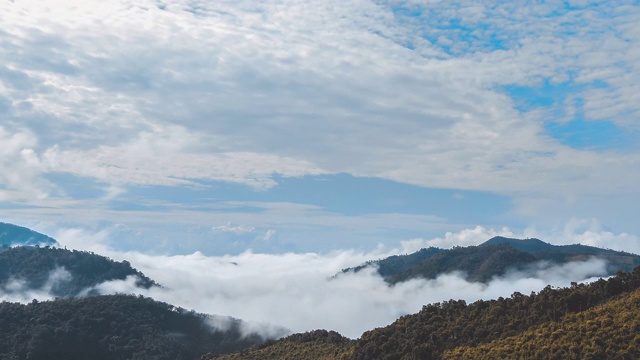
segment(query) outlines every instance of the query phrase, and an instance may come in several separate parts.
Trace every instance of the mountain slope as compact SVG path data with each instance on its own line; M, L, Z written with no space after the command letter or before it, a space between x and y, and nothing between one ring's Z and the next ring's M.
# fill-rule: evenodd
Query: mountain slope
M424 248L414 253L406 255L394 255L381 260L371 261L359 266L353 268L343 269L342 272L345 273L351 271L357 272L369 266L375 266L378 272L383 278L387 279L394 276L394 275L408 270L416 266L435 255L446 250L433 247Z
M479 245L481 246L496 245L500 245L505 244L510 246L513 248L521 251L530 252L553 249L555 246L535 238L521 239L508 238L500 236L496 236Z
M519 250L528 252L540 260L549 261L560 263L579 260L585 260L590 257L598 257L607 261L609 274L614 274L618 271L630 271L640 264L640 256L629 253L579 244L565 245L552 245L535 238L529 239L516 239L500 237L495 237L478 246L483 246L505 244Z
M341 348L327 347L321 339L293 344L287 339L271 342L261 348L218 357L222 360L237 359L327 359L358 360L381 359L395 360L455 358L484 359L510 358L517 359L555 358L559 359L570 358L637 358L640 353L640 336L636 335L640 327L640 266L633 273L621 272L607 280L601 279L590 284L573 283L571 287L559 289L547 287L538 293L527 295L515 292L511 297L471 303L453 300L427 305L418 313L401 317L390 325L368 331L352 344ZM617 338L617 332L627 332L625 336ZM604 329L601 335L597 333L600 328ZM576 357L576 347L581 349Z
M71 298L43 302L34 301L27 305L6 302L0 303L0 359L97 359L153 359L162 360L193 359L205 353L217 354L241 350L263 342L262 338L254 334L243 336L239 319L228 322L228 329L224 331L215 330L209 323L210 317L176 308L168 304L141 297L119 295Z
M480 245L448 249L428 248L409 255L398 255L375 261L353 268L343 270L343 274L349 271L359 271L368 266L375 266L378 272L388 283L393 284L415 278L423 278L432 279L443 273L455 271L461 271L467 273L469 281L486 282L495 276L504 275L509 269L524 269L536 263L542 262L559 264L575 261L586 261L592 257L596 257L606 260L608 275L612 275L619 271L630 271L640 264L640 256L628 253L582 245L569 245L559 246L550 244L537 239L514 239L502 237L495 237Z
M12 224L0 222L0 245L12 246L21 245L55 245L57 244L56 240L50 237L27 228Z
M105 257L88 252L47 247L20 246L6 249L0 253L0 288L7 292L16 287L16 281L20 284L19 288L36 289L45 289L53 295L61 297L78 295L82 291L106 281L115 280L123 280L130 276L136 276L138 286L148 288L157 284L140 272L135 269L126 261L116 262Z
M601 279L588 285L574 283L570 288L554 289L547 287L538 293L527 296L519 293L514 293L510 298L476 302L468 305L463 301L451 301L424 306L419 313L402 317L389 326L365 332L356 345L354 359L388 358L390 359L439 358L443 352L461 346L473 346L518 335L536 326L560 320L566 314L582 312L612 300L618 295L640 289L640 266L632 273L622 272L607 280Z
M640 289L631 293L584 312L576 314L568 314L559 321L546 323L527 330L521 334L473 347L460 347L443 353L443 359L544 359L548 358L559 359L636 359L640 357Z
M447 250L438 253L426 260L408 269L388 277L388 281L393 284L411 279L420 277L429 278L434 278L443 273L447 273L455 271L462 271L468 275L468 281L483 282L489 281L493 276L504 274L508 269L517 268L537 261L536 257L528 253L514 249L512 247L504 245L494 245L496 246L474 247L460 247Z
M208 360L212 359L225 360L234 360L238 359L249 360L278 359L303 359L326 360L348 360L352 355L355 341L348 339L333 331L319 330L293 335L276 341L270 341L265 344L244 352L217 356L212 354L208 354L201 357L201 360Z

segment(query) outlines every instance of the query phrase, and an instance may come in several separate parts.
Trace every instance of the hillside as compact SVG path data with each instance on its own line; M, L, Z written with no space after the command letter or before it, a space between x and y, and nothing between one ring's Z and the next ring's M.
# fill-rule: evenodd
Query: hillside
M485 246L505 244L519 250L527 252L539 259L558 263L562 263L570 261L584 260L590 257L597 257L607 260L609 274L614 274L618 271L632 271L635 267L640 265L640 256L629 253L579 244L563 245L552 245L535 238L529 239L514 239L502 237L495 237L478 246Z
M0 304L0 358L40 360L59 359L123 359L192 360L207 352L217 354L242 350L265 341L259 335L242 336L240 320L230 321L228 329L224 332L213 329L209 323L211 317L180 309L168 304L141 297L120 295L72 298L43 302L34 301L28 305L4 302Z
M592 257L597 257L606 260L608 275L612 275L619 271L630 271L640 264L640 256L628 253L582 245L553 245L537 239L514 239L502 237L495 237L477 246L457 247L450 249L426 248L412 254L392 256L384 259L369 262L360 266L343 270L342 272L359 271L368 266L374 266L378 272L388 283L393 284L415 278L423 278L432 279L443 273L455 271L461 271L466 273L469 281L486 282L495 276L503 275L507 271L511 269L523 269L536 263L543 262L559 264L575 261L585 261Z
M0 254L0 289L6 289L10 282L20 281L28 289L41 289L45 287L52 295L60 297L74 296L85 290L103 282L111 280L123 280L130 276L136 276L138 285L145 288L157 285L154 281L132 267L127 261L117 262L102 256L88 252L48 247L24 246L6 248Z
M607 280L601 279L590 284L573 283L571 287L559 289L547 287L538 293L527 295L515 292L511 297L471 303L453 300L427 305L418 313L402 317L388 326L367 331L351 345L341 348L330 347L318 339L292 345L291 341L284 339L270 343L258 349L218 357L222 360L233 359L314 359L318 358L352 360L385 359L394 360L456 358L483 359L510 358L518 359L541 358L638 358L640 342L636 342L637 332L640 328L640 313L636 310L640 304L640 266L631 273L621 272ZM291 356L287 349L294 349L296 356ZM618 339L617 334L622 332L628 333ZM334 355L325 355L334 350ZM572 343L574 337L581 337ZM575 347L582 348L578 353Z
M611 300L620 294L640 289L640 268L636 268L634 273L621 273L607 280L599 280L588 285L573 284L570 288L554 289L547 287L538 293L527 296L516 292L510 298L476 302L468 305L463 301L451 301L424 306L419 313L402 317L389 326L364 333L356 345L354 359L382 358L379 354L391 354L388 359L401 359L439 357L445 351L461 346L473 346L517 335L536 326L560 320L566 314L582 312Z
M234 354L220 355L208 354L201 357L201 360L208 360L212 359L225 360L234 360L238 359L249 360L278 359L305 359L328 360L347 360L352 356L355 341L346 338L334 331L318 330L292 335L277 341L271 340L264 344L249 350Z
M378 272L383 278L387 279L397 274L408 270L420 264L431 257L446 250L433 247L424 248L414 253L406 255L394 255L381 260L371 261L359 266L342 270L343 273L350 271L357 272L369 266L375 266Z
M10 246L23 245L39 245L43 246L48 245L50 246L58 244L56 240L50 237L27 228L12 224L0 222L0 245Z
M631 293L584 312L575 314L568 314L559 321L546 323L530 329L518 335L498 340L475 347L460 347L447 351L443 355L443 359L609 359L636 359L640 357L640 290L636 290Z

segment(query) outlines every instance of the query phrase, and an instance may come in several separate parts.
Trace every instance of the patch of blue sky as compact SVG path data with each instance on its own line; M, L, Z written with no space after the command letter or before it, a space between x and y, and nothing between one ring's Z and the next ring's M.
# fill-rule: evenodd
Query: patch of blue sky
M609 84L600 80L587 84L577 84L570 80L562 83L554 83L544 78L538 86L505 86L501 88L514 100L515 108L521 112L526 112L536 109L543 108L548 110L548 114L551 118L545 120L543 125L547 134L563 144L574 148L590 150L623 149L631 145L630 134L610 121L603 119L593 120L585 118L583 110L583 100L580 96L581 92L589 88L608 88ZM572 97L574 112L569 119L565 109L568 98Z
M594 120L587 120L581 115L571 121L564 123L549 122L545 124L545 130L554 138L558 140L563 144L575 148L590 150L617 149L624 149L630 145L630 134L626 132L612 122L608 121Z
M80 177L65 173L57 172L52 172L43 175L44 178L55 185L58 191L55 195L64 196L79 199L97 199L104 196L107 185L98 182L90 178Z
M509 210L510 203L507 197L486 192L425 188L377 178L356 177L346 174L309 176L297 178L293 177L274 177L278 184L269 190L255 190L245 185L223 182L208 182L197 188L181 187L137 187L131 190L131 196L136 196L206 208L208 203L214 211L217 205L234 202L263 203L283 202L316 206L326 211L343 215L358 215L391 213L425 215L430 215L458 221L473 219L473 222L493 222ZM228 208L220 207L219 211L250 212L259 211L259 207L241 206L237 208Z
M482 192L427 188L415 186L378 178L355 177L347 174L339 174L328 176L310 176L299 178L283 178L277 179L279 185L264 195L284 198L292 202L309 202L333 212L348 215L395 213L433 215L446 218L461 217L467 217L480 213L488 217L496 216L507 210L509 206L508 198L498 195Z
M570 95L578 93L588 87L584 84L576 84L572 81L568 81L560 83L556 83L552 82L548 79L542 79L539 85L535 86L529 86L511 85L503 86L502 90L510 96L514 101L516 109L522 112L526 112L538 108L549 108L562 105ZM606 83L598 85L606 85Z

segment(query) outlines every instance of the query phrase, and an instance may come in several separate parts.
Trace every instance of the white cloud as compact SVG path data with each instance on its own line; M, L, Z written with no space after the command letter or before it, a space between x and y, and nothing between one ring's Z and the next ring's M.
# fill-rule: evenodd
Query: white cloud
M255 231L255 228L241 225L237 225L230 223L225 224L227 225L215 226L210 229L215 233L221 232L223 233L228 232L232 233L237 234L251 233Z
M127 253L134 266L166 286L148 291L135 288L133 281L124 282L120 281L105 283L96 288L103 293L122 292L136 292L183 307L209 313L228 315L246 320L250 323L267 324L272 336L277 324L296 332L322 328L336 330L355 339L364 331L391 323L399 316L419 311L422 305L454 298L470 301L508 296L515 291L526 293L540 290L547 285L568 286L571 281L580 281L606 273L604 260L592 260L555 266L544 264L496 278L487 284L471 283L465 280L465 275L459 273L443 274L433 280L413 280L390 287L371 269L330 278L343 267L357 264L367 255L347 252L322 256L311 254L292 254L270 255L246 253L238 256L214 258L196 254L184 256L158 257Z
M542 124L551 113L520 114L509 97L496 88L505 85L532 85L544 78L565 82L573 72L578 83L600 80L611 88L575 90L589 118L610 118L621 126L634 127L633 114L637 112L635 68L639 55L626 44L633 42L635 6L617 9L615 3L604 6L602 15L585 8L553 15L554 5L542 4L524 8L511 4L485 5L468 2L423 2L420 6L433 22L422 22L391 13L394 3L295 2L179 2L165 5L155 1L110 3L72 2L43 7L38 1L25 1L2 5L7 42L0 53L13 77L2 92L11 104L12 121L24 123L44 138L52 170L93 177L109 183L181 185L209 179L246 183L259 189L273 186L272 173L293 176L324 172L381 177L418 185L508 192L561 193L569 190L577 193L631 191L639 178L637 156L570 149L543 135ZM453 19L478 30L472 36L438 26ZM459 47L448 50L421 38L447 38ZM493 34L504 42L504 50L490 47Z
M11 131L0 125L0 166L3 170L0 174L0 199L6 201L29 199L42 199L47 197L49 192L53 186L41 177L44 168L38 155L34 149L37 145L37 137L29 129L22 129L15 131Z
M71 274L63 267L57 267L49 273L46 281L41 288L34 288L33 285L22 279L10 278L4 286L0 286L0 301L17 302L25 303L30 302L34 299L43 300L53 300L56 296L52 294L52 289L59 284L63 284L72 280Z
M308 174L319 174L323 171L304 161L265 154L242 152L207 154L188 151L190 147L197 146L203 140L181 127L172 126L147 133L141 133L130 142L119 146L100 146L95 149L86 151L70 150L62 150L56 146L47 150L44 155L49 171L70 173L77 176L89 177L112 184L164 185L168 186L185 185L198 186L198 181L212 180L242 183L260 189L265 189L275 185L272 175L276 173L286 176L300 176Z
M277 230L273 229L268 229L264 235L260 238L261 240L268 241L277 234Z
M606 273L605 261L596 259L559 265L542 263L517 271L512 271L485 284L471 283L465 280L465 275L458 273L444 274L433 280L413 280L390 287L370 268L357 273L349 273L333 278L341 269L361 264L368 260L377 259L403 252L406 248L388 251L381 249L367 253L350 250L337 251L323 255L312 253L262 254L247 252L234 256L206 256L198 252L187 255L152 255L135 252L119 252L104 246L103 234L93 235L74 232L74 236L59 240L64 245L71 239L84 249L102 249L104 254L116 260L128 260L135 267L164 286L147 291L135 288L135 280L108 282L97 287L103 292L136 292L189 309L212 314L231 316L259 324L279 325L296 332L320 328L333 329L351 337L358 337L363 331L388 324L403 314L418 312L423 304L452 299L462 299L470 301L508 296L515 291L527 294L532 291L539 291L547 285L568 286L570 282L586 280ZM496 234L509 235L508 229L497 231L478 227L445 236L453 243L454 239L471 242L478 237Z
M497 230L490 228L488 229L482 226L477 226L472 229L464 229L458 232L446 232L444 238L426 239L413 239L401 242L402 252L409 253L417 251L422 248L430 247L447 248L451 248L455 246L475 246L495 236L516 237L516 235L507 227Z

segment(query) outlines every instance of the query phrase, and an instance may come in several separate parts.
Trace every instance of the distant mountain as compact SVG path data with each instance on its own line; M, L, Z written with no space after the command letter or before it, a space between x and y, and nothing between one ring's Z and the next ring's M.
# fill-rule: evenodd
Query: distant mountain
M5 248L0 254L0 288L7 292L29 289L44 289L55 296L62 297L74 296L83 291L106 281L115 280L124 280L129 276L137 276L137 286L145 288L159 285L131 266L127 261L117 262L105 257L88 252L49 247L27 246L19 246L11 248ZM16 282L21 284L16 290Z
M121 295L60 299L54 301L40 302L34 301L27 305L6 302L0 303L0 359L27 359L34 360L67 359L122 359L191 360L207 353L217 354L239 351L264 342L263 338L255 334L243 334L240 320L228 319L224 330L218 330L211 326L212 316L182 310L171 305L139 296Z
M528 252L532 252L553 249L558 247L550 244L538 239L534 238L522 239L506 238L506 237L496 236L479 245L481 246L498 245L504 244L508 245L513 248L518 250Z
M406 255L396 255L388 257L382 260L370 261L362 265L356 267L342 270L344 272L353 271L358 272L369 266L376 266L378 273L386 279L392 277L397 274L407 271L423 262L433 256L446 250L433 247L424 248L414 253Z
M469 281L486 282L495 276L504 274L510 269L523 269L536 263L543 261L560 264L572 261L583 261L593 257L601 258L607 261L607 270L609 275L613 275L618 271L629 271L640 264L640 256L628 253L582 245L567 245L559 246L550 244L537 239L515 239L503 237L495 237L477 246L463 247L455 247L447 250L430 247L412 254L394 256L371 262L354 268L344 269L343 272L353 271L357 272L368 266L374 266L383 278L388 282L393 284L415 278L423 278L432 279L441 274L456 271L466 272Z
M56 245L57 243L55 239L27 228L12 224L0 222L0 245L12 246L21 245Z
M621 272L607 280L601 279L590 284L573 284L568 288L555 289L548 286L539 292L526 295L516 292L509 297L486 301L482 300L469 304L461 299L426 305L418 313L401 317L390 325L365 332L358 340L331 345L321 336L307 336L308 342L289 341L305 334L296 334L284 339L267 343L261 347L239 353L205 358L222 360L287 359L329 359L352 360L386 359L393 360L428 359L640 359L640 338L637 331L640 327L640 266L631 273ZM335 333L331 338L340 339Z

